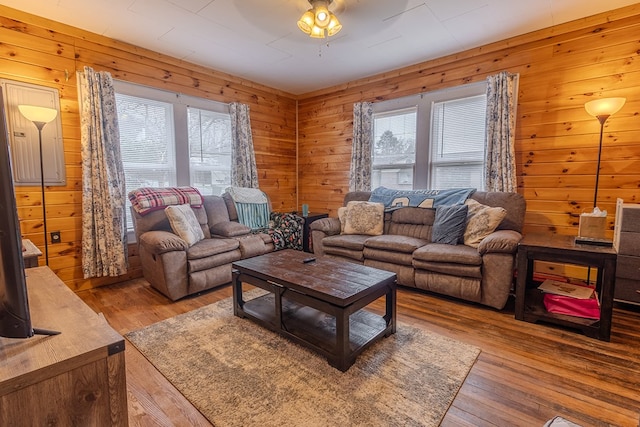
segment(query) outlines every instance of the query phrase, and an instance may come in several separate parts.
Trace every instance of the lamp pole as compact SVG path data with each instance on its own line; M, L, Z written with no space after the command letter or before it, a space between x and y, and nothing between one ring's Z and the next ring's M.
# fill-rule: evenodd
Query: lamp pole
M597 118L600 124L600 131L598 155L594 195L594 210L597 206L597 200L599 181L600 168L602 148L603 138L603 131L604 125L608 118L620 110L625 103L626 99L627 98L618 97L614 98L605 98L593 100L586 103L585 106L587 113Z
M604 125L606 121L610 115L598 115L597 118L600 123L600 130L599 145L597 163L596 175L595 186L593 207L596 208L597 206L597 200L599 181L600 167L601 161L601 157L603 138L603 131Z
M47 223L46 214L45 191L45 183L44 174L43 159L42 136L42 130L46 122L33 121L34 125L38 128L39 142L39 153L40 165L41 187L41 195L43 215L44 236L45 240L45 265L49 266L48 265L48 242Z
M18 105L18 109L23 116L34 124L38 130L39 144L40 173L41 183L41 190L44 234L45 254L45 262L48 267L48 244L47 223L46 214L45 191L45 184L43 160L42 134L42 130L45 125L55 119L58 113L56 109L44 107L28 105Z

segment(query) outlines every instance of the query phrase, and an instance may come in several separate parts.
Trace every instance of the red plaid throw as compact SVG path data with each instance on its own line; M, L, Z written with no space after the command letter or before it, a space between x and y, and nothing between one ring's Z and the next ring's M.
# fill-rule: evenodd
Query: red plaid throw
M143 187L131 191L128 195L130 201L133 207L140 215L144 215L154 210L163 209L167 206L172 205L178 205L188 203L193 207L201 207L203 203L202 195L195 187L173 187L159 188Z

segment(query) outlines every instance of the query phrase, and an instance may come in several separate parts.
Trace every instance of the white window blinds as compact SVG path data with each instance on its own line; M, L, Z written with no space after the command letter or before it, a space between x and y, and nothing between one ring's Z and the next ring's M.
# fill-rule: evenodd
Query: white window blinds
M381 186L396 189L411 189L413 185L416 147L416 131L417 107L374 115L374 138L372 150L372 189Z
M175 149L172 110L172 105L168 103L121 94L116 94L120 135L121 151L125 173L127 192L143 186L156 187L164 187L174 185L176 181L175 160Z
M231 158L231 124L229 114L224 114L197 108L188 107L188 127L190 174L191 185L197 187L202 194L208 194L221 195L230 184Z
M432 107L431 144L431 187L437 189L469 187L483 188L484 172L486 98L484 95L475 96L440 102L434 102Z

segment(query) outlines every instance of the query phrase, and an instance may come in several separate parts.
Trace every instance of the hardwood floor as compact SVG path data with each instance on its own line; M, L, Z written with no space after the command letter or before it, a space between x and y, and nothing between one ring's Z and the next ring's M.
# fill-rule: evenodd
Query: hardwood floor
M398 321L422 327L479 347L482 351L444 420L442 426L542 426L546 420L558 415L585 426L621 426L638 427L640 414L640 311L637 307L617 305L614 310L612 336L609 343L585 337L580 333L547 325L532 324L514 320L513 301L503 310L499 311L401 287L398 293ZM231 296L231 287L227 286L173 303L150 287L144 279L136 280L80 292L79 296L97 312L101 312L115 329L122 334ZM131 346L127 344L126 355L130 426L207 426L212 425ZM384 308L381 302L372 309L382 312Z

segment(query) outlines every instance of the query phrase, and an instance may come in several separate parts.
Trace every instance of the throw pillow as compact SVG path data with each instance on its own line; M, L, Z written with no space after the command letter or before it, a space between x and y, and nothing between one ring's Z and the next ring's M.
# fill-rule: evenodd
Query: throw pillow
M352 201L347 204L345 216L344 234L352 234L379 235L383 234L384 224L384 204L365 201Z
M169 220L172 230L190 246L191 246L204 238L204 233L194 213L189 204L184 204L180 205L172 205L165 208L165 212Z
M432 228L431 240L435 243L439 243L455 245L463 238L466 226L468 209L468 205L460 204L462 205L440 206L436 208L435 219Z
M339 220L340 220L341 227L340 234L344 234L344 229L346 221L346 217L347 209L346 207L340 207L337 212Z
M472 199L468 199L465 203L468 207L467 223L464 235L464 244L473 247L477 248L481 241L495 230L500 224L507 213L505 209L501 207L492 207L484 205Z

